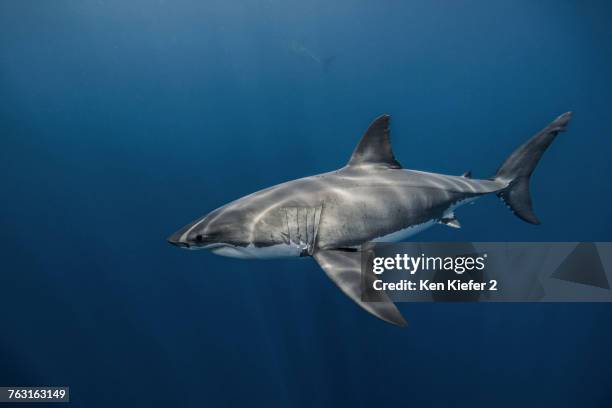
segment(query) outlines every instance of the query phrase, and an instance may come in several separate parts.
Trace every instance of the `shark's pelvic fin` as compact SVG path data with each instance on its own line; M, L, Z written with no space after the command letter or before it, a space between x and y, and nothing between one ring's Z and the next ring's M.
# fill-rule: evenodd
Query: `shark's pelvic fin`
M354 151L348 163L349 166L374 165L396 169L402 168L401 164L395 159L390 142L390 116L385 114L379 117L372 122L361 139Z
M471 170L469 170L462 174L462 177L466 178L470 178L470 179L472 178L472 174Z
M445 217L440 220L440 223L453 228L461 228L461 225L459 221L453 216L449 217Z
M361 252L351 252L335 250L318 250L312 255L333 282L347 295L360 306L367 311L379 318L385 321L402 327L408 325L397 308L384 292L377 292L379 297L376 301L366 302L362 301L361 297L362 285L361 258ZM366 284L372 285L373 277L366 277Z

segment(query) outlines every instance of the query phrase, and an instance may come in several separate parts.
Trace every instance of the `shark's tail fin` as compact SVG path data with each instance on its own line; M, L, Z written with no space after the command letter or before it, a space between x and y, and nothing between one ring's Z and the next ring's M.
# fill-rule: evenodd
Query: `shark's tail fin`
M324 58L323 59L321 63L322 63L322 67L324 72L328 72L333 62L334 62L336 58L335 56L332 56Z
M498 170L494 179L508 185L497 194L510 208L514 214L523 220L529 223L536 224L540 223L533 210L529 189L530 177L543 154L560 132L564 131L566 126L571 118L572 114L570 111L561 115L546 127L514 151L504 162Z

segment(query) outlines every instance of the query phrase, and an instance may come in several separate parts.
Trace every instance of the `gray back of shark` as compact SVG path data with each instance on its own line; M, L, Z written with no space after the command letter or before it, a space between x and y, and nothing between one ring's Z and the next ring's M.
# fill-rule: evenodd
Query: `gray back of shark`
M263 259L267 258L312 256L340 289L366 310L387 322L402 326L407 324L394 304L381 291L376 302L361 300L361 264L360 245L370 242L393 242L402 240L438 223L456 228L461 227L454 213L458 207L486 194L496 193L520 219L535 224L539 222L533 211L529 190L530 177L543 153L559 133L564 130L572 115L566 112L517 149L500 167L494 177L480 180L472 179L469 172L461 176L451 176L404 169L395 158L391 147L388 114L377 118L366 131L345 167L335 171L291 181L257 192L234 201L187 225L168 238L171 244L190 249L209 249L216 254L233 257Z

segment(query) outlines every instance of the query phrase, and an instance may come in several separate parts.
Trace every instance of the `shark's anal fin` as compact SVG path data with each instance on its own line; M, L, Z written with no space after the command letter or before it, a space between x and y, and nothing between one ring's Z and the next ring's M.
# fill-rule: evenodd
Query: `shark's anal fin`
M384 292L379 292L380 298L373 302L365 302L361 300L362 283L361 264L361 252L351 252L336 250L316 250L313 255L314 258L332 281L347 295L355 302L364 309L379 318L389 323L399 326L406 326L407 323L397 308ZM373 277L367 277L365 284L373 284L367 280L373 280Z
M450 217L445 217L441 219L440 218L440 223L453 228L461 228L461 225L457 219L453 216L448 216Z

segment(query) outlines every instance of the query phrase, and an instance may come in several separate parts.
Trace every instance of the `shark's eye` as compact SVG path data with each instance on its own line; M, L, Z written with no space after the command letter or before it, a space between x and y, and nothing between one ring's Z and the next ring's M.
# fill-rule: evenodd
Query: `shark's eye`
M198 242L202 242L203 240L203 236L200 234L199 233L196 237L196 241Z

